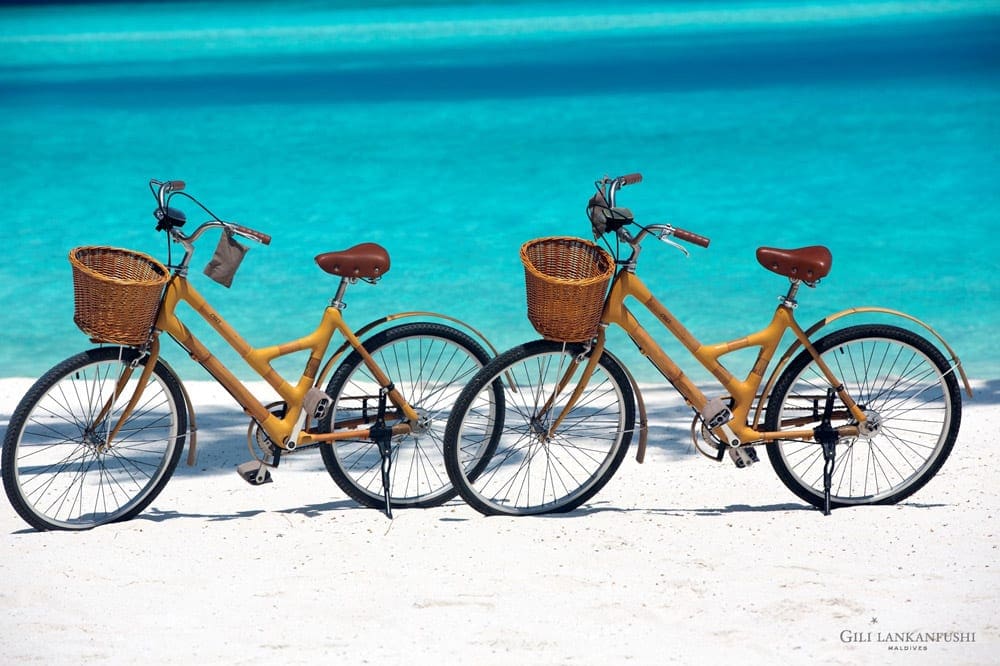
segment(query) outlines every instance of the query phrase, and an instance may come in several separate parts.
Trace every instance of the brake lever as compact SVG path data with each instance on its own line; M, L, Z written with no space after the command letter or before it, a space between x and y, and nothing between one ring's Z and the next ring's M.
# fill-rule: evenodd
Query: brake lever
M686 257L690 257L690 252L684 247L678 243L668 238L673 233L673 228L668 226L657 229L656 235L658 240L675 248L682 252Z

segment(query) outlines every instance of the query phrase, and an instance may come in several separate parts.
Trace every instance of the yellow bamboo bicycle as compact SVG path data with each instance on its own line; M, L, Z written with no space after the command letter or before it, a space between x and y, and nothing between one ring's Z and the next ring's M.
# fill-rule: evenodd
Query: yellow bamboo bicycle
M253 348L213 309L186 278L196 241L207 230L222 229L219 243L205 273L228 287L247 248L235 241L237 236L268 245L269 235L219 218L185 191L183 181L151 181L149 185L157 201L157 229L168 233L167 267L147 255L111 247L81 247L72 250L77 325L101 346L73 356L51 368L30 389L12 414L3 446L2 475L7 496L22 518L37 529L82 529L134 517L152 502L172 475L186 442L189 448L189 464L194 464L196 431L194 408L178 376L160 357L159 333L170 335L234 397L251 419L247 440L253 457L237 470L252 485L266 484L283 456L317 446L333 480L353 499L391 514L391 507L434 506L455 496L440 455L443 428L458 392L490 358L482 345L465 331L436 322L413 322L386 327L382 325L407 317L434 317L462 325L492 350L478 332L450 317L427 312L408 312L384 317L354 332L343 320L345 288L359 280L374 283L390 269L388 252L374 243L363 243L347 250L320 254L314 260L323 271L339 278L339 284L316 329L302 338L272 346ZM177 314L182 302L203 318L281 398L266 405L193 335ZM299 352L308 356L301 377L291 383L271 367L274 359ZM185 236L186 213L170 204L177 195L198 205L212 218ZM173 242L183 246L184 257L174 266L168 257ZM334 333L342 335L344 343L322 364ZM323 391L320 384L346 352Z
M698 451L720 462L728 454L740 468L756 462L755 447L763 445L778 476L794 494L829 513L832 507L896 503L918 490L936 474L952 450L961 421L961 398L956 372L972 393L958 358L939 334L911 316L881 307L853 308L827 317L803 331L793 315L800 284L813 287L831 271L832 254L822 245L791 250L760 247L756 256L763 268L788 278L791 284L766 328L742 338L717 344L701 343L653 296L635 272L643 241L653 236L686 252L674 239L708 248L709 239L671 225L636 226L630 210L615 206L618 189L642 180L639 174L599 180L587 208L595 238L611 235L620 242L608 252L590 242L572 238L541 238L523 245L530 322L546 339L526 343L501 354L480 371L460 395L445 430L445 461L451 480L465 500L482 513L520 515L574 510L596 494L619 468L636 428L640 432L638 460L644 457L647 423L640 388L623 364L605 349L605 328L619 325L694 410L691 434ZM710 397L689 378L639 323L624 302L630 298L649 310L719 383L718 392ZM818 330L845 317L878 312L929 332L951 356L948 360L933 343L907 328L870 323L841 328L816 339ZM721 363L723 355L758 347L757 359L745 380L737 378ZM768 373L786 331L794 333L794 342Z

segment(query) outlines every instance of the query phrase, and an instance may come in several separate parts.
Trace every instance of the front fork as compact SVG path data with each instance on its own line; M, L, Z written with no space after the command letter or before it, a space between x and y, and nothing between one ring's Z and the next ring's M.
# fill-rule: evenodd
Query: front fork
M571 380L579 364L586 358L586 363L583 373L570 397L558 416L552 422L546 435L547 440L552 438L566 416L574 407L585 389L604 350L604 338L603 334L598 336L596 343L586 348L576 357L570 363L563 377L554 390L552 395L540 411L540 415L546 413L552 408L555 401Z
M105 452L112 447L112 443L118 435L125 422L130 418L141 397L158 360L159 354L159 339L154 336L150 345L147 357L135 389L124 409L100 447L101 452ZM137 366L144 359L141 354L123 370L116 383L115 389L92 421L88 433L93 434L110 417L116 402L121 397Z

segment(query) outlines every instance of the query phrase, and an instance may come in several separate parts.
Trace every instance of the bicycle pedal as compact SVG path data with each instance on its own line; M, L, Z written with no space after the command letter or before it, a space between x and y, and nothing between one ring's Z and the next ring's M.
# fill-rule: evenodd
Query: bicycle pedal
M759 461L756 451L753 447L733 447L729 449L729 454L737 468L744 469Z
M245 481L251 485L256 486L262 485L273 481L270 472L264 464L257 460L253 460L242 464L237 467L237 472Z

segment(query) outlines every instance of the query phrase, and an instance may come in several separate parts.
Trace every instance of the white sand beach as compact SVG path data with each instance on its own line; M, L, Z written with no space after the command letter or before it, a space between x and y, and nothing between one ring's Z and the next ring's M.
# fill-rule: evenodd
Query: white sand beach
M81 533L40 533L27 527L4 499L0 504L0 653L7 664L306 664L310 663L373 664L657 664L672 663L807 664L1000 664L1000 489L992 463L1000 419L1000 386L981 383L975 399L966 401L960 438L941 474L903 505L837 510L829 517L804 505L779 482L766 459L746 471L693 453L687 440L688 412L670 390L647 391L653 433L645 465L628 458L615 478L590 504L568 515L516 519L483 517L457 500L436 509L397 511L393 521L346 498L328 476L315 450L284 458L272 484L251 488L233 470L246 456L246 418L229 396L205 383L190 383L200 424L198 465L181 466L164 491L138 519ZM0 425L4 428L27 382L3 379L0 383Z

